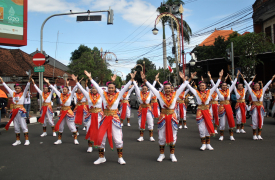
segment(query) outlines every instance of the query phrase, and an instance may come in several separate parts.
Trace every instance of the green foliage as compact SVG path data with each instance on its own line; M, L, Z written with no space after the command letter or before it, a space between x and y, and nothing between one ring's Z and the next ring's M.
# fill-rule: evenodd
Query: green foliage
M86 70L91 73L92 77L98 82L100 82L105 85L106 82L109 81L112 75L112 71L107 68L107 64L105 64L101 58L99 49L96 46L92 49L86 46L80 44L79 48L72 52L72 57L71 55L69 67L70 69L69 73L76 75L81 79L82 77L87 78L85 74L84 75L84 70ZM122 79L118 76L115 82L117 84L118 88L120 88L122 84Z
M242 72L248 79L255 74L255 69L258 64L263 63L257 56L259 54L267 52L274 52L275 48L275 44L271 43L271 39L270 37L266 37L264 33L249 33L242 36L237 36L229 40L232 41L234 45L234 56L239 56L240 58L238 65L241 67ZM229 44L228 47L230 46Z

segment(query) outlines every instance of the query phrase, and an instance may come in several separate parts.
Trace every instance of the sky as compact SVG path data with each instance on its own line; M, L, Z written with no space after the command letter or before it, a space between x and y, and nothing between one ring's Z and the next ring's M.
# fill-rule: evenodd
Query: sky
M44 34L43 49L48 54L66 65L70 63L71 52L78 48L81 43L91 48L96 47L101 48L105 51L113 52L119 61L116 64L114 55L109 62L111 69L119 75L125 77L135 65L137 60L145 57L152 61L157 67L163 67L162 44L162 31L161 22L156 26L159 30L158 35L153 35L152 30L158 14L155 10L159 7L162 0L28 0L28 40L27 45L19 48L27 53L31 53L40 48L40 31L42 23L48 16L58 13L77 12L87 11L108 10L110 6L114 11L114 25L107 25L107 13L100 13L102 16L102 22L76 22L76 15L54 17L48 20L44 28ZM191 37L190 44L185 43L185 52L190 52L195 46L199 44L215 30L215 26L210 27L210 33L202 34L200 30L230 15L247 7L251 7L255 0L185 0L183 19L188 23L195 35ZM245 31L252 32L253 30L252 14L249 15L250 19L240 24L232 24L233 30L237 30L241 33ZM172 33L170 28L166 27L167 49L167 55L173 56L171 51L172 47L171 38ZM192 58L187 54L186 60L187 62ZM15 48L7 46L0 46L4 48ZM226 27L227 31L232 27Z

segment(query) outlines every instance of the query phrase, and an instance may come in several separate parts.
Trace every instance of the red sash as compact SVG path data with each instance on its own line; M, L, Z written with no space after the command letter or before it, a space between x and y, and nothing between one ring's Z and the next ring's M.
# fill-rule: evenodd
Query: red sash
M210 135L214 135L215 134L213 124L211 120L211 116L208 109L206 110L201 110L201 112L203 116L206 127Z
M67 115L68 111L69 110L63 111L65 110L61 110L61 114L58 121L55 126L55 131L59 131L59 127L65 116Z
M246 123L246 111L245 107L246 109L246 104L244 103L239 103L239 105L241 112L242 119L242 123Z
M20 108L16 108L18 109L13 109L12 112L12 116L8 123L6 124L5 129L8 130L11 123L14 119L18 112ZM0 113L0 115L1 115L1 114Z
M219 126L219 122L218 111L218 104L212 104L211 107L212 105L212 109L215 122L216 125Z
M183 103L179 103L179 109L180 115L180 119L183 119L184 117L184 112L183 107L184 109L184 104Z
M111 149L113 149L112 133L112 122L113 116L105 116L105 118L103 122L98 131L98 144L101 145L102 143L103 138L106 132L107 132L107 136Z
M159 115L158 112L158 102L154 102L153 105L153 114L156 119Z
M123 120L124 120L126 116L126 112L128 103L122 103L122 110L120 118Z
M39 123L44 124L45 117L47 110L48 106L42 106L42 114L40 118L38 120Z
M75 120L75 124L78 125L82 125L83 115L84 106L87 106L85 105L79 105L75 108L77 108L76 111Z
M235 127L235 123L233 115L233 112L230 104L225 104L222 106L224 106L226 113L227 118L228 120L228 124L230 128L234 128Z
M165 125L166 131L166 144L168 145L173 144L174 139L173 138L172 122L172 114L168 115L165 115L166 127Z
M97 141L98 137L98 113L91 113L91 121L90 126L85 138L87 141L90 137L90 141L94 142L94 146L97 146L101 144L95 144L98 143L98 139Z
M140 129L145 130L146 116L147 118L148 107L144 108L142 108L141 120Z
M262 106L261 105L259 106L254 107L257 109L258 115L258 126L261 130L262 126L262 122L261 111Z

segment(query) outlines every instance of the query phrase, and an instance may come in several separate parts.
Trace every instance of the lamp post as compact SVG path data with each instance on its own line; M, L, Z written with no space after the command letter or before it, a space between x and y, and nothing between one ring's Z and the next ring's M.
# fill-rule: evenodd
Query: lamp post
M145 76L145 61L143 61L143 73Z

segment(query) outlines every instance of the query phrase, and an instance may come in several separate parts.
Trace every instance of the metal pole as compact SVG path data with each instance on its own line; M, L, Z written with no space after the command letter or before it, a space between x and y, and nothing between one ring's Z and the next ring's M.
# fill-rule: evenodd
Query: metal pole
M99 10L101 11L97 11L75 12L66 13L54 14L45 19L43 23L42 24L40 34L40 50L43 55L43 29L46 22L51 18L56 16L69 15L80 14L84 14L103 12L107 12L110 10ZM41 91L43 91L43 72L40 72L39 79L39 83ZM40 108L42 104L42 99L40 96Z
M182 50L183 52L181 53L183 66L183 73L185 76L185 58L183 54L184 53L184 40L183 25L183 16L181 12L181 22L182 36Z
M234 79L234 53L233 42L231 42L231 56L232 60L231 58L232 62L232 79Z
M53 73L53 80L54 78L55 67L56 59L57 47L59 35L59 31L58 30L57 37L56 47L55 54L54 66Z
M177 50L176 45L174 30L174 25L173 27L174 23L172 18L170 18L171 23L172 35L173 41L173 45L175 49L175 58L176 62L175 60L176 64L176 70L177 74L176 72L177 76L177 82L179 82L179 70L177 56L176 48ZM169 6L170 13L172 14L172 8L173 7ZM180 36L179 34L178 36Z

